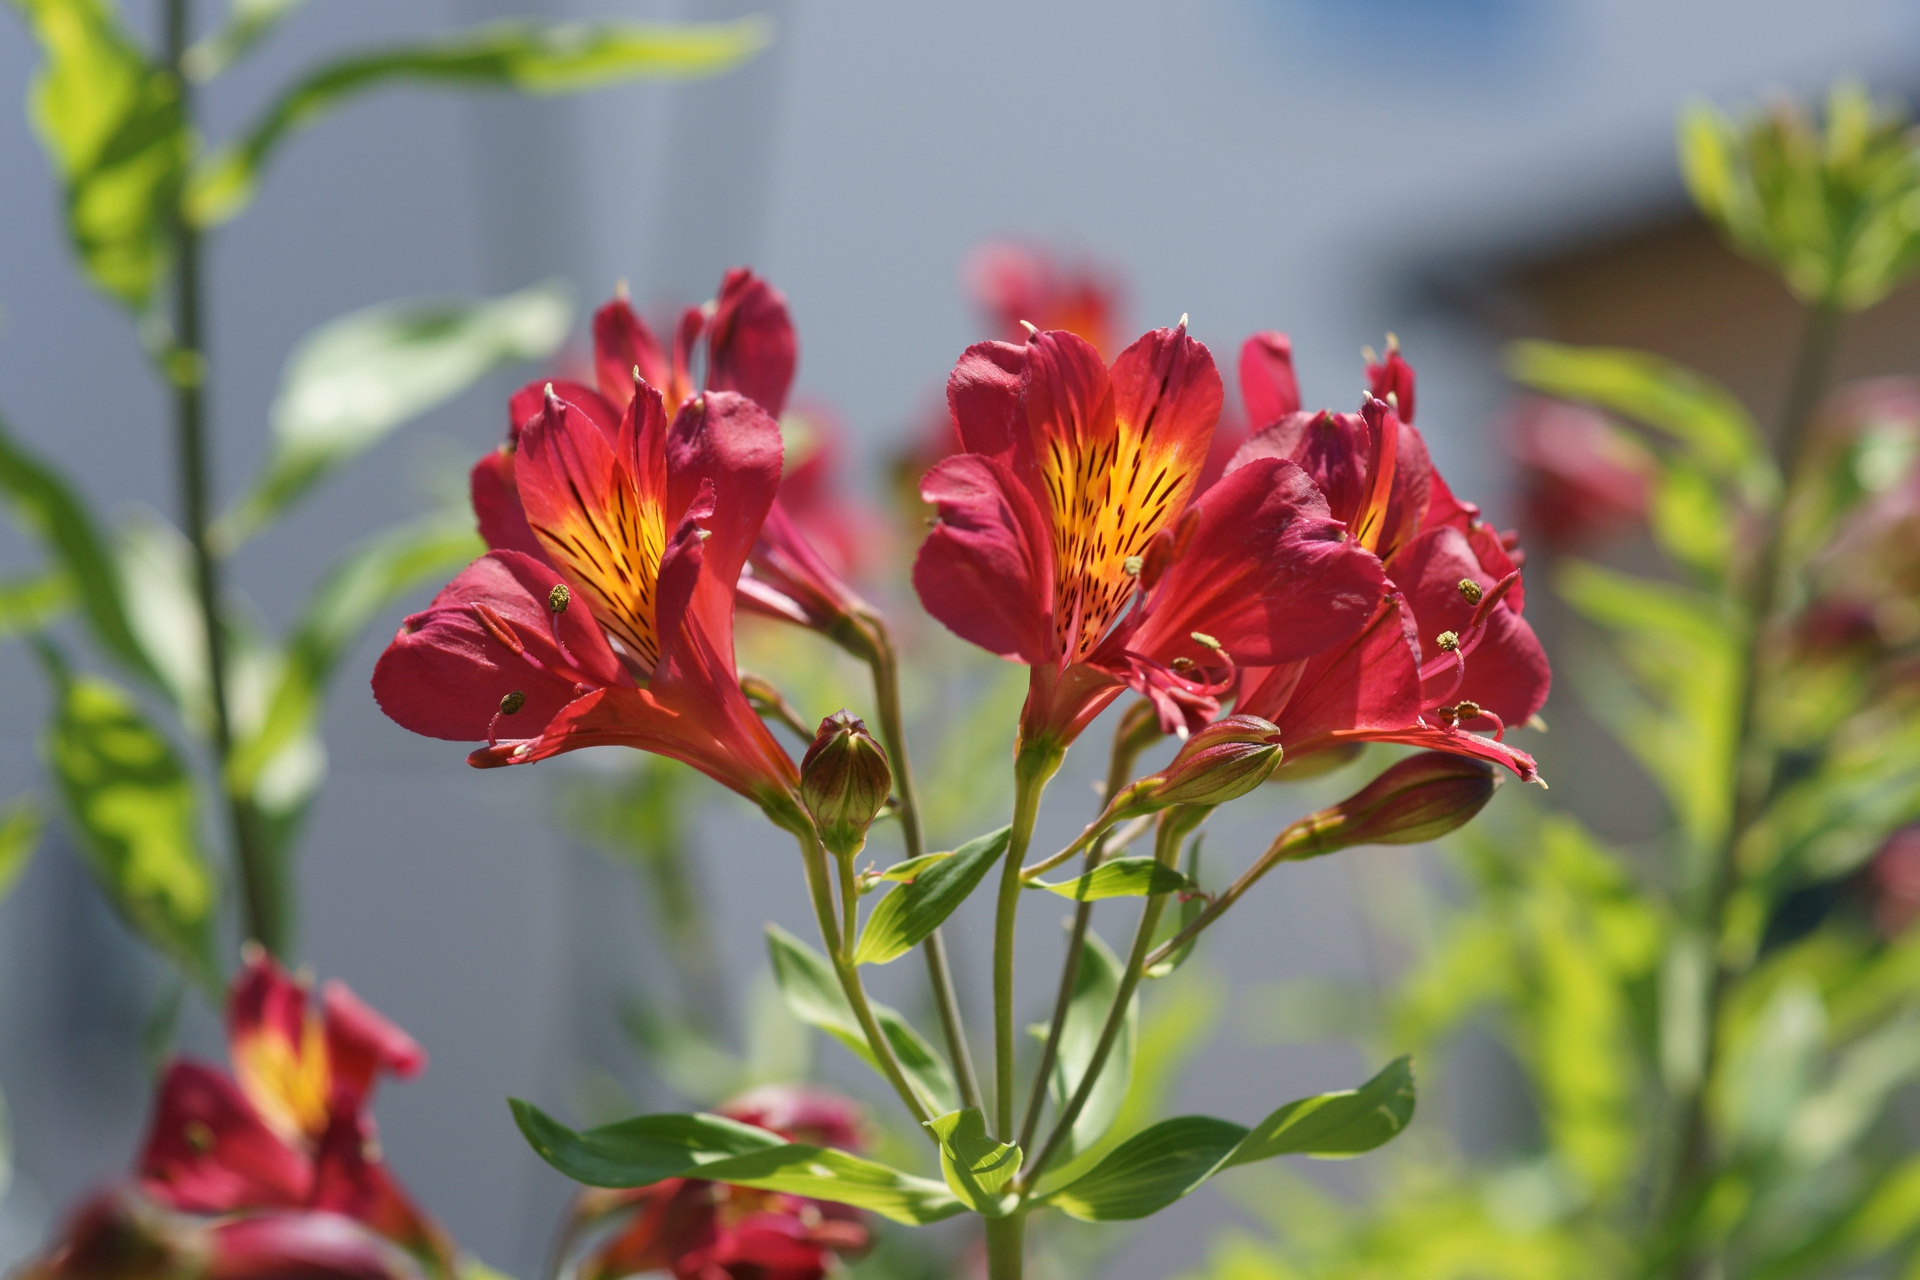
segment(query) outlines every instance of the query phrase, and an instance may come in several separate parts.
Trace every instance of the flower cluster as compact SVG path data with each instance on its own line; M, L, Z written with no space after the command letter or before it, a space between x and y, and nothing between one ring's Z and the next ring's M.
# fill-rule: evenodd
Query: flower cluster
M317 1009L310 1006L310 991L253 946L230 990L227 1018L232 1075L188 1058L170 1062L161 1078L150 1128L130 1185L95 1197L79 1210L58 1243L31 1273L51 1277L203 1274L216 1280L252 1280L289 1274L330 1274L378 1280L424 1274L444 1278L454 1275L455 1249L445 1231L413 1203L383 1161L369 1107L380 1076L414 1077L425 1067L425 1054L413 1040L336 981L324 985Z

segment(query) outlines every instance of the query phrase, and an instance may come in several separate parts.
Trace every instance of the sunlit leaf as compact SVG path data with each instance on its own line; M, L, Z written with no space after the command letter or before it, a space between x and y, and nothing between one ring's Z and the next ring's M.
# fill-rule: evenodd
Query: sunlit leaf
M567 1176L594 1187L641 1187L675 1177L691 1177L853 1205L909 1225L934 1222L964 1211L965 1206L944 1186L835 1149L786 1142L765 1129L707 1114L643 1116L578 1134L529 1104L515 1098L510 1104L523 1135L540 1156Z
M1414 1097L1410 1059L1399 1058L1359 1089L1301 1099L1274 1112L1252 1129L1203 1115L1182 1117L1158 1123L1115 1147L1093 1169L1047 1197L1047 1202L1078 1218L1095 1222L1148 1217L1192 1191L1221 1169L1289 1154L1341 1159L1373 1150L1400 1132L1413 1117Z
M177 84L172 75L149 64L122 26L112 0L13 0L37 35L44 57L35 73L29 97L34 126L64 185L68 235L85 269L98 286L135 310L147 304L167 260L171 213L184 178L189 146Z
M33 796L20 796L0 806L0 900L4 900L26 868L39 841L45 821Z
M307 336L289 359L272 412L273 444L265 473L237 508L222 518L217 532L229 549L265 527L329 473L378 443L397 427L459 394L500 365L549 356L565 338L571 323L571 297L564 284L549 282L494 299L390 302L342 316Z
M0 421L0 491L4 491L17 521L37 538L62 567L98 644L132 671L150 680L159 678L141 646L129 618L126 591L118 569L90 511L70 485L55 470L26 450Z
M211 722L205 623L199 602L192 546L174 525L149 510L137 509L124 518L115 533L115 553L126 596L129 619L141 646L159 677L161 686L191 724L204 730Z
M284 92L240 141L212 155L194 172L188 201L193 217L204 226L230 219L250 201L265 166L285 139L356 95L396 84L512 89L536 95L570 93L640 78L684 79L715 74L732 67L765 46L771 34L765 19L748 18L726 23L672 25L628 22L566 23L500 22L413 45L359 53L322 65Z
M70 578L62 571L10 576L0 580L0 638L42 630L76 604Z
M877 1071L882 1070L828 960L789 933L770 923L766 930L776 980L791 1012L801 1021L829 1033ZM877 1002L871 1004L874 1016L902 1068L935 1115L957 1108L957 1090L949 1067L927 1041L897 1012Z
M1003 828L965 843L949 857L934 862L879 899L862 932L855 953L856 964L885 964L905 953L929 936L971 893L994 862L1004 855L1010 838L1010 827Z
M1125 857L1106 861L1092 871L1061 883L1031 881L1028 887L1046 890L1077 901L1091 901L1124 896L1148 896L1193 890L1195 886L1184 875L1150 857Z
M1507 352L1508 373L1514 380L1546 395L1591 404L1660 431L1682 445L1708 474L1727 480L1739 480L1760 497L1778 486L1763 437L1740 402L1726 388L1673 362L1643 352L1601 347L1582 348L1535 341L1515 343Z
M951 1192L976 1212L989 1217L1003 1217L1018 1201L1006 1190L1020 1169L1023 1154L1017 1144L997 1142L988 1134L983 1113L970 1107L934 1118L923 1125L939 1140L943 1175Z
M134 929L193 976L218 989L213 932L217 895L215 878L201 850L193 780L173 748L122 690L100 678L72 675L51 662L57 702L44 746L81 851L105 895Z

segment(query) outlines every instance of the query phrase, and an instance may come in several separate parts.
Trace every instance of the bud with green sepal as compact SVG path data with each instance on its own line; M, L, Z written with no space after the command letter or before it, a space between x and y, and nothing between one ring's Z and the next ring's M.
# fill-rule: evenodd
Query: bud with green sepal
M822 720L817 734L801 763L801 796L818 829L825 848L839 858L853 857L864 846L867 829L889 801L893 776L883 748L869 734L863 721L844 709Z

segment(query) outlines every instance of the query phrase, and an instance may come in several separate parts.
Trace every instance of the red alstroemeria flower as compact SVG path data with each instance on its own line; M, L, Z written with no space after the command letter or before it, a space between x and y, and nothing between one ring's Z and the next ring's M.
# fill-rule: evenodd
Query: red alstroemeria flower
M1299 661L1355 633L1373 611L1383 583L1380 563L1346 534L1303 469L1291 461L1268 457L1244 467L1192 502L1222 401L1221 382L1206 348L1186 335L1184 325L1144 335L1107 369L1090 343L1063 332L1036 333L1027 344L981 343L964 354L949 382L950 411L968 451L939 463L923 479L922 492L939 516L913 568L916 590L928 611L963 638L1033 669L1021 740L1064 745L1129 685L1153 700L1165 729L1183 733L1214 719L1241 666Z
M786 805L798 774L739 689L733 654L734 588L774 498L783 459L778 426L762 407L736 392L710 391L685 403L669 425L661 394L642 380L613 430L593 412L548 391L540 417L520 430L512 471L524 521L541 554L496 549L464 570L425 610L406 619L373 673L374 695L391 719L424 736L488 743L468 757L477 767L522 764L588 745L626 745L679 758L770 809Z
M1544 652L1520 612L1523 600L1519 571L1507 542L1480 519L1477 508L1456 500L1432 465L1421 437L1386 401L1370 393L1360 414L1292 413L1252 437L1235 458L1227 479L1258 462L1283 457L1305 468L1362 546L1380 556L1392 587L1362 630L1304 661L1245 672L1236 710L1271 720L1281 727L1289 766L1316 752L1371 740L1398 742L1489 758L1531 781L1538 777L1531 758L1502 743L1507 726L1527 722L1545 701L1551 679ZM1384 363L1369 366L1369 381L1411 407L1413 374L1394 346ZM1492 727L1492 738L1467 731L1475 725Z
M386 1073L408 1079L424 1069L426 1055L413 1040L337 982L325 984L318 1009L310 1008L307 988L290 979L265 952L252 948L229 996L228 1029L233 1076L188 1059L172 1062L161 1081L151 1128L136 1171L141 1191L172 1210L197 1214L229 1214L248 1211L313 1210L349 1216L427 1261L449 1268L453 1249L441 1228L417 1208L388 1172L378 1153L375 1125L368 1111L377 1080Z
M1125 291L1117 273L1087 260L1072 261L1038 246L1007 240L982 243L969 257L961 274L968 294L996 340L1022 341L1028 324L1039 330L1063 330L1086 340L1107 360L1117 345Z
M585 1193L575 1208L576 1221L597 1220L614 1213L631 1212L631 1220L584 1258L577 1271L580 1280L612 1280L649 1271L668 1271L679 1280L822 1280L834 1255L863 1250L870 1239L859 1212L843 1205L693 1179L671 1179L635 1190ZM865 1147L862 1117L853 1103L825 1091L784 1085L759 1088L717 1109L720 1115L774 1131L788 1140L858 1152Z
M783 295L750 271L740 267L727 272L714 302L684 310L664 347L623 295L601 307L593 320L595 387L567 381L529 383L509 403L509 441L474 465L469 486L482 537L492 549L517 551L548 561L549 553L528 525L513 477L520 433L542 414L548 386L613 437L635 394L636 378L658 391L671 418L704 388L695 385L691 368L704 347L707 391L733 391L747 397L778 421L783 415L797 363L797 338ZM756 612L830 633L863 603L836 568L810 544L808 521L791 519L785 487L761 526L741 578L742 603Z

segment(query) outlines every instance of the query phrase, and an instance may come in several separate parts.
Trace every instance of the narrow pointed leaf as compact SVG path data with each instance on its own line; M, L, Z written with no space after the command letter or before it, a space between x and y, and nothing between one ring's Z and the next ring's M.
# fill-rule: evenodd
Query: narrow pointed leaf
M71 579L63 570L11 576L0 580L0 638L43 630L77 603Z
M563 283L551 281L493 299L413 300L386 303L341 316L304 338L287 363L272 411L272 448L266 471L240 505L220 519L219 538L233 548L268 525L329 473L377 444L398 427L464 391L494 369L513 362L545 358L558 348L571 326L571 294Z
M415 45L361 52L323 65L290 87L239 142L212 155L193 172L188 209L199 224L213 225L231 218L249 203L267 162L288 137L361 92L404 83L464 88L505 88L536 95L571 93L640 78L684 79L721 73L765 46L771 34L764 19L747 18L725 23L671 25L628 22L568 23L498 22Z
M1049 1086L1056 1115L1072 1097L1090 1063L1121 980L1123 966L1100 937L1089 931L1075 980ZM1131 1086L1140 1007L1137 990L1099 1078L1056 1157L1061 1165L1092 1148L1109 1131L1124 1104Z
M1105 862L1095 869L1069 881L1058 883L1032 881L1028 887L1046 890L1077 901L1091 901L1124 896L1149 896L1172 892L1191 892L1195 887L1187 877L1151 857L1124 857Z
M1007 850L1011 829L1005 827L969 842L881 898L868 919L855 952L856 964L884 964L906 953L932 933L977 886L988 870Z
M103 679L71 676L55 665L56 709L45 740L45 752L59 785L78 844L95 879L116 909L138 933L196 978L218 990L213 931L217 892L214 876L200 848L196 797L192 779L173 748L122 690Z
M1414 1093L1409 1058L1395 1060L1361 1088L1302 1099L1277 1110L1251 1130L1224 1120L1201 1116L1178 1117L1156 1124L1117 1146L1092 1169L1045 1199L1072 1216L1093 1222L1147 1217L1186 1195L1222 1169L1287 1154L1344 1159L1376 1148L1404 1129L1414 1113Z
M41 43L43 60L35 72L29 97L32 124L64 185L67 231L75 253L93 282L130 309L139 310L150 300L166 261L171 212L185 176L189 145L178 87L172 75L149 62L119 21L114 5L105 0L13 0Z
M565 1126L530 1104L514 1098L510 1105L524 1137L539 1155L559 1171L590 1186L621 1188L646 1186L670 1178L689 1177L831 1201L866 1209L898 1222L917 1225L937 1221L966 1210L945 1186L839 1150L785 1141L763 1129L709 1114L670 1114L643 1116L579 1133Z
M767 926L770 953L777 982L790 1011L803 1022L829 1033L877 1071L881 1069L827 959L779 926ZM939 1115L957 1107L957 1090L950 1068L929 1043L895 1009L873 1002L873 1014L903 1070L918 1089L931 1111Z
M979 1109L971 1107L946 1114L924 1123L940 1143L942 1169L948 1188L971 1209L988 1217L1000 1217L1011 1211L1017 1200L1005 1190L1021 1168L1023 1156L1017 1144L996 1142L987 1132L984 1117Z
M107 653L144 678L155 679L155 672L139 642L129 618L125 588L118 568L91 514L74 489L53 468L31 454L14 437L4 422L0 422L0 491L4 491L16 520L39 540L65 571L95 639Z

